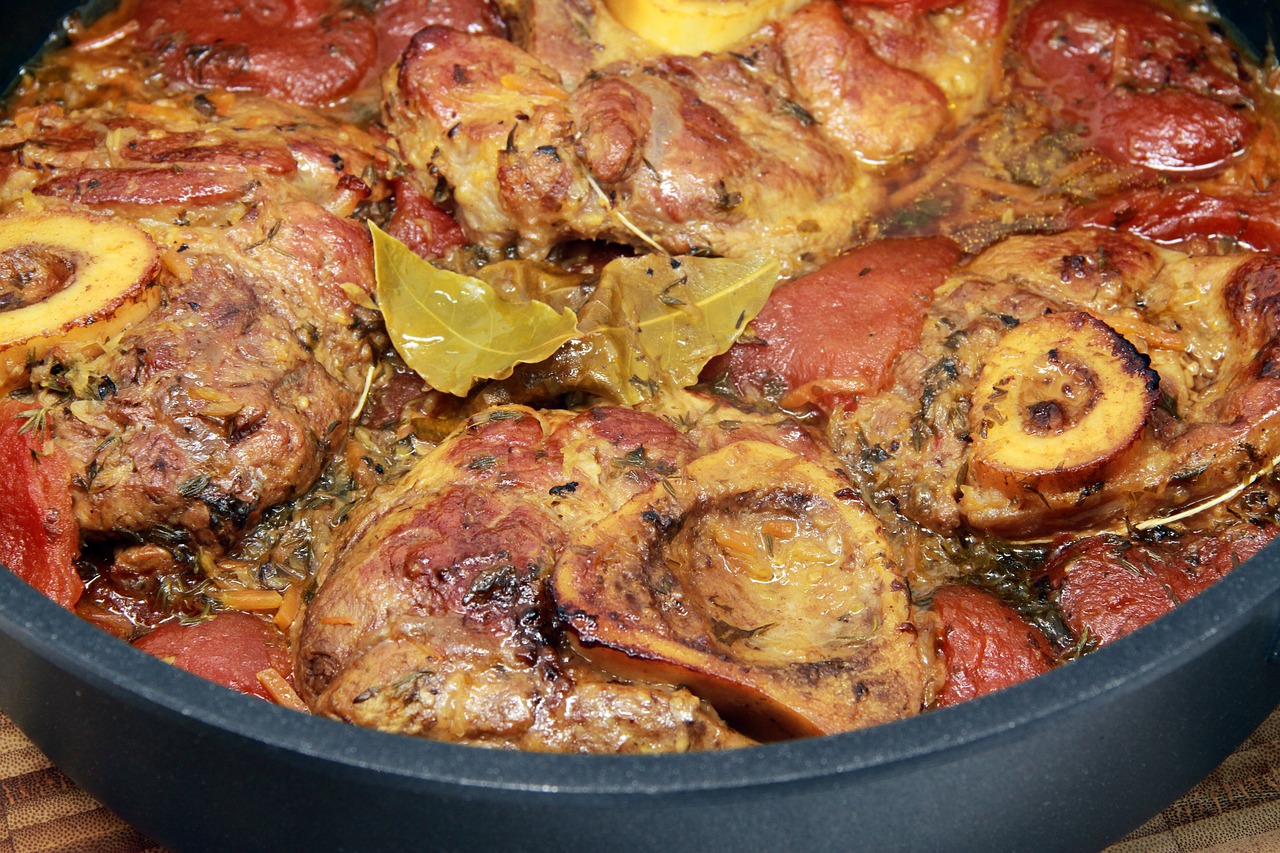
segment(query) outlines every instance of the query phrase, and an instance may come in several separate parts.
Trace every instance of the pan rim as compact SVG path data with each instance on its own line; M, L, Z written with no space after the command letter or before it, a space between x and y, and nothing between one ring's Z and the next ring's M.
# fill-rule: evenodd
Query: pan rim
M818 781L851 774L867 775L924 761L940 761L982 747L1005 732L1030 728L1098 701L1101 696L1139 690L1213 645L1214 638L1234 631L1252 614L1261 618L1280 598L1280 544L1277 540L1208 589L1147 626L1073 662L1005 690L952 707L852 732L725 751L651 755L581 755L492 750L377 731L289 710L206 681L141 652L53 604L7 571L0 573L0 632L47 664L126 705L195 729L208 727L327 770L374 776L380 786L464 789L481 796L553 795L557 798L628 795L665 798L707 792L737 792ZM1273 625L1269 651L1274 652L1280 625Z

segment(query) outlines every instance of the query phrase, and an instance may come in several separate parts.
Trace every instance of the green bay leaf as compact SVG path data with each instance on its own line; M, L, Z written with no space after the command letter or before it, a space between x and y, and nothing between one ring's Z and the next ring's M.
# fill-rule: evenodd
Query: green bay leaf
M579 358L578 371L594 378L596 392L633 405L665 388L694 385L708 360L728 349L763 306L779 277L778 262L759 258L732 259L649 255L614 260L603 269L599 285L579 314L580 341L591 346L564 353Z
M478 279L437 268L370 222L373 239L378 300L391 341L407 365L414 369L432 388L459 396L466 395L478 379L506 379L517 364L543 361L577 334L577 320L572 310L559 311L536 299L519 303L503 300L490 285Z

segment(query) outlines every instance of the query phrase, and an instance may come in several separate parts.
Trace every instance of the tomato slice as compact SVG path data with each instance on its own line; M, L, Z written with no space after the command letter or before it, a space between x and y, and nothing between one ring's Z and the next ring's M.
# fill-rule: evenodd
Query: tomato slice
M989 593L972 586L950 585L938 589L933 596L933 609L944 625L938 644L946 662L947 679L937 699L938 706L949 706L1002 689L1047 671L1056 664L1048 643L1040 631L1028 624L1011 608Z
M292 673L289 653L284 640L272 625L264 619L238 611L225 611L206 621L190 624L167 622L136 641L135 646L184 670L242 693L268 699L272 698L258 678L258 673L272 669L288 680Z
M1017 48L1040 87L1058 101L1060 115L1086 125L1085 137L1100 153L1114 161L1162 173L1195 176L1211 174L1226 166L1251 143L1258 127L1237 109L1247 103L1229 51L1196 22L1181 20L1159 6L1142 0L1043 0L1028 11L1019 30Z
M1257 129L1252 123L1229 105L1210 98L1182 91L1160 91L1152 93L1113 92L1088 114L1095 144L1099 151L1113 160L1164 173L1180 173L1192 176L1212 174L1227 165L1244 150Z
M1161 243L1176 243L1196 239L1229 239L1257 251L1280 253L1280 192L1272 190L1255 193L1226 192L1210 194L1185 184L1165 188L1137 190L1106 198L1095 204L1075 210L1069 216L1070 225L1093 225L1124 230Z
M0 563L59 605L71 609L85 589L74 564L79 552L79 531L74 519L69 483L69 468L62 452L46 440L42 430L27 428L28 420L21 414L32 406L15 401L0 402L0 470L5 472L5 487L0 489Z
M1094 536L1073 542L1054 554L1044 568L1059 593L1059 602L1067 625L1077 637L1088 636L1103 646L1140 628L1207 588L1274 538L1280 529L1272 524L1262 527L1243 521L1223 531L1207 534L1194 534L1164 543L1143 543L1112 536Z
M740 391L761 391L775 386L821 405L845 393L870 393L885 387L895 357L918 342L923 320L936 289L962 254L956 245L945 237L883 240L855 249L814 272L778 287L750 326L749 335L712 364L704 375L715 376L726 371Z
M351 94L370 70L377 55L377 36L369 16L332 0L263 0L248 4L233 0L141 0L136 11L141 49L154 51L166 76L200 90L218 88L259 93L302 104L323 105Z

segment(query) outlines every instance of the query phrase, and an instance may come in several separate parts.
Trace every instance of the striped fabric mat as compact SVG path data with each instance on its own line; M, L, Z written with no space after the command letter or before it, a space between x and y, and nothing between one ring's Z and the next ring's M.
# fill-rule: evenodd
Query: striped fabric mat
M1280 850L1280 710L1276 711L1225 763L1186 796L1105 853L1191 853L1198 850L1219 853L1273 853ZM0 715L0 853L166 853L161 848L115 817L54 768L6 716Z

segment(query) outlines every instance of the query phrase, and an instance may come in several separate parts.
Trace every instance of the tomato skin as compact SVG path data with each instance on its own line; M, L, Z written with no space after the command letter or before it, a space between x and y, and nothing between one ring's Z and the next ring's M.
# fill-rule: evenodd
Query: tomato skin
M935 290L962 254L956 245L946 238L910 238L879 241L851 251L818 270L778 287L749 327L750 339L736 344L703 375L718 375L726 370L739 390L764 388L778 381L790 392L821 380L840 379L861 393L883 389L895 358L918 341L924 318Z
M948 677L937 699L937 706L950 706L1005 688L1047 671L1056 663L1046 639L1038 630L1024 622L1018 614L991 594L972 586L949 585L938 588L933 597L933 608L943 624L938 647L946 662Z
M1249 145L1258 128L1237 109L1247 102L1227 54L1210 56L1194 24L1179 20L1146 0L1042 0L1024 16L1015 45L1041 89L1058 101L1061 115L1086 125L1085 139L1100 153L1114 161L1165 174L1204 176L1220 171Z
M1256 131L1255 125L1224 103L1199 95L1178 91L1161 91L1154 93L1112 93L1090 116L1096 144L1100 152L1114 160L1160 172L1183 173L1192 176L1211 174L1228 165L1246 146Z
M291 661L284 640L270 623L264 619L238 611L225 611L206 621L187 625L175 621L162 624L150 633L135 641L135 646L151 655L165 660L186 671L245 694L271 699L269 695L257 678L257 673L272 667L287 679L292 676Z
M14 401L0 402L0 471L4 471L4 487L0 489L0 561L19 577L61 606L71 609L81 596L84 587L74 562L79 554L79 531L74 519L66 458L56 446L47 446L43 432L38 430L21 431L27 422L20 414L32 406Z
M1124 230L1154 241L1168 244L1197 239L1230 239L1257 251L1280 253L1280 191L1243 194L1235 192L1209 195L1189 186L1174 186L1169 188L1137 190L1106 198L1097 204L1072 211L1068 220L1071 225L1093 225Z
M1280 530L1275 524L1260 527L1244 522L1213 535L1195 534L1167 543L1136 543L1116 537L1095 536L1073 542L1054 553L1044 567L1052 585L1058 589L1059 603L1068 627L1078 638L1086 634L1102 646L1135 631L1207 588L1268 543Z
M377 34L368 16L329 0L263 0L248 4L230 0L141 0L135 13L140 25L140 47L155 52L167 77L199 89L221 88L263 94L302 104L319 105L336 101L352 93L372 67L377 55Z

